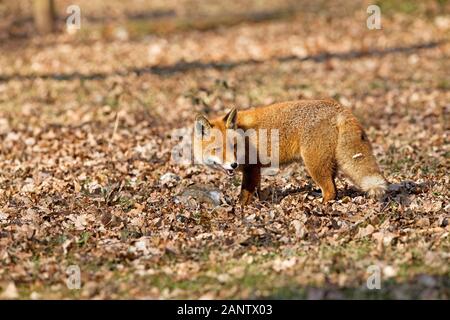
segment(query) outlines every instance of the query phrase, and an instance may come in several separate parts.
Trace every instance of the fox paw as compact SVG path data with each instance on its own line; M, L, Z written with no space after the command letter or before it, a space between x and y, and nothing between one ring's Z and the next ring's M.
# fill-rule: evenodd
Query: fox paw
M244 191L242 192L241 192L239 201L242 206L246 206L247 205L251 202L253 193L248 192Z

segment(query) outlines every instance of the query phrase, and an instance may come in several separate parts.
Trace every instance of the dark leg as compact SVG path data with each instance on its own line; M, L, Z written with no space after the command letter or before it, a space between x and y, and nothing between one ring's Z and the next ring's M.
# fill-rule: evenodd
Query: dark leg
M242 205L246 205L250 203L255 190L260 188L261 176L261 170L259 166L255 165L251 165L244 167L243 171L242 188L241 186L240 202Z

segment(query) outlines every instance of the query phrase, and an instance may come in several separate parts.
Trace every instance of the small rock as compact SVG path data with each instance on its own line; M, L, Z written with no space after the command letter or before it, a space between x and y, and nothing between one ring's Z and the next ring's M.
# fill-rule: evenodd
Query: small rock
M222 192L218 189L212 186L200 185L196 184L188 187L180 194L182 195L177 196L175 201L185 204L189 204L189 199L192 198L199 202L209 204L214 206L218 206L225 202Z

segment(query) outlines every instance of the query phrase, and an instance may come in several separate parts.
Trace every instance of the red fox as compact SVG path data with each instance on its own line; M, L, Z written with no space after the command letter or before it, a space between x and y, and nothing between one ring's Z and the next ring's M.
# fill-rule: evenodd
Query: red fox
M371 145L361 125L352 113L335 101L331 100L310 100L290 101L239 111L233 109L224 117L217 118L210 121L203 115L197 114L194 131L198 142L194 144L194 157L203 163L216 169L220 169L232 176L236 170L243 172L240 200L241 205L249 204L256 190L260 188L261 176L261 169L269 165L262 163L259 154L255 162L249 162L249 154L253 150L259 151L263 147L259 138L260 134L248 138L245 143L245 157L238 157L233 133L240 131L237 136L248 130L278 130L278 159L280 166L302 159L309 174L322 191L323 202L327 202L336 198L336 188L334 180L339 170L360 188L371 196L380 197L387 189L387 182L380 170L373 154ZM212 137L213 130L220 133L224 139L218 143ZM274 147L265 145L266 149L273 155Z

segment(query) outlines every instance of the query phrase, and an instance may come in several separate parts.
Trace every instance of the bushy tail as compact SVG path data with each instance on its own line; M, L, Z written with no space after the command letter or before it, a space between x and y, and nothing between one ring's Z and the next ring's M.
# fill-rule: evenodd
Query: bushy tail
M371 146L361 126L355 117L347 110L343 110L337 115L336 122L338 133L336 153L336 157L339 169L348 177L360 188L371 196L378 197L384 194L387 188L387 183L379 168L375 158L373 154Z

